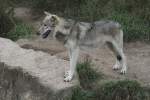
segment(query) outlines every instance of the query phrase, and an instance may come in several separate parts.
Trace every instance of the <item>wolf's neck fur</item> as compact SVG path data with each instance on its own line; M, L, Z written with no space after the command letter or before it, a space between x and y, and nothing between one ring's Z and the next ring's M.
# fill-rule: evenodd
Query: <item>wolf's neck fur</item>
M70 37L71 34L78 37L80 39L81 39L85 36L87 32L91 27L91 23L81 22L76 21L71 19L65 19L61 17L59 17L59 23L56 28L54 34L55 37L56 35L56 34L61 32L63 35L69 35Z

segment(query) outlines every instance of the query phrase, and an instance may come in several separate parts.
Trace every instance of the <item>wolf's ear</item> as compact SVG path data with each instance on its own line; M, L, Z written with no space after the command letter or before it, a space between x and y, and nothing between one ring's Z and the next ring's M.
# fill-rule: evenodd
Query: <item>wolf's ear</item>
M47 15L51 15L49 12L45 11L44 10L44 14Z
M55 15L53 15L52 14L51 19L55 24L58 24L59 22L59 17Z

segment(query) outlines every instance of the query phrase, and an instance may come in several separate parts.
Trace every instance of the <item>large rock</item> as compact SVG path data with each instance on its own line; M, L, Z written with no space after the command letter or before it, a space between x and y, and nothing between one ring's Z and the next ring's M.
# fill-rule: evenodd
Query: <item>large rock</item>
M57 93L60 94L60 91L64 91L63 92L68 89L69 89L74 86L78 83L77 79L74 79L72 82L66 83L63 81L63 76L65 72L65 70L67 70L69 65L68 61L60 59L55 56L51 56L50 54L44 53L40 51L35 51L31 49L24 49L20 47L14 42L8 39L0 38L0 62L4 64L10 71L16 69L22 69L22 73L28 73L32 78L32 76L38 79L39 84L41 84L41 86L50 88L50 89L53 93ZM42 99L37 99L40 100ZM36 98L35 100L37 100Z

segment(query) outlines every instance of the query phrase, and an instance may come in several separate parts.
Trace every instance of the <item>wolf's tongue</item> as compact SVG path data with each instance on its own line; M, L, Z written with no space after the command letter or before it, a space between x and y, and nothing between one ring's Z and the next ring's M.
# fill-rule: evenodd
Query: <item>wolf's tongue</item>
M44 38L47 38L51 31L49 30L41 36Z

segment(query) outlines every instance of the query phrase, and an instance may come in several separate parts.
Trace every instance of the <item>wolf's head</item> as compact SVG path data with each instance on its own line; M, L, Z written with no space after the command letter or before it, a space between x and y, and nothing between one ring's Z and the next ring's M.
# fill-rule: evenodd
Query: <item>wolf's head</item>
M51 35L54 31L56 26L58 25L59 21L59 17L53 14L47 13L49 12L44 12L46 16L42 22L42 23L37 33L37 34L42 36L42 38L47 38L50 33Z

